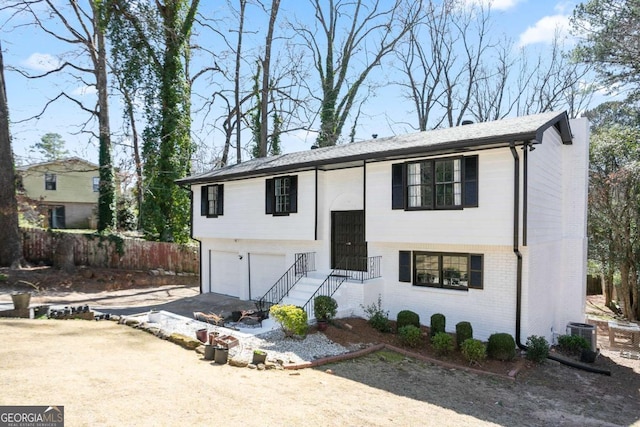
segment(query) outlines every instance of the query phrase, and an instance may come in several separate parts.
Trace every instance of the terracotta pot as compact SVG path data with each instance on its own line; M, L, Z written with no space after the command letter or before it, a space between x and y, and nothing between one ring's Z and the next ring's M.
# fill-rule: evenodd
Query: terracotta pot
M200 329L196 331L196 337L199 341L203 343L207 343L208 337L208 331L205 327L204 329Z
M324 320L318 320L317 323L317 327L318 331L323 331L327 330L329 324L328 321Z
M217 332L213 331L208 333L208 343L212 345L216 345L217 344L216 339L220 334Z

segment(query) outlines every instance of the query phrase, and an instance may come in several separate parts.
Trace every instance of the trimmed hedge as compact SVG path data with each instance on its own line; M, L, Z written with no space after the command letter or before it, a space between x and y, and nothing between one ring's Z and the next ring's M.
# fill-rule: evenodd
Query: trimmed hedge
M430 336L433 337L440 332L444 333L446 328L446 319L444 315L445 314L438 313L431 315L430 322Z
M462 344L468 339L473 339L473 331L471 323L467 321L462 321L457 323L455 328L456 330L456 340L458 348L462 348Z
M403 327L408 325L412 325L419 329L420 327L420 319L418 314L412 311L408 310L403 310L398 313L396 322L396 326L399 331Z
M515 348L516 346L514 338L509 333L498 333L490 335L487 346L487 353L490 358L505 361L513 360L515 358L516 352Z

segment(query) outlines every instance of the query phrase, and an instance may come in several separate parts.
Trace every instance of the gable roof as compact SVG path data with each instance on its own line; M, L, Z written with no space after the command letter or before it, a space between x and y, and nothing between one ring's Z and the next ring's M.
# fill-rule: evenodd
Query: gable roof
M366 161L375 161L396 159L413 156L459 153L472 150L520 145L534 140L541 144L544 131L555 126L564 144L572 144L572 139L567 112L549 112L533 115L504 119L496 121L477 123L461 126L414 133L405 135L381 138L263 158L258 158L191 176L175 181L180 184L209 183L288 172L345 166L352 164L359 165Z
M98 170L99 166L91 162L81 158L77 157L70 157L68 158L62 158L54 160L36 163L24 165L16 167L16 171L24 171L28 170L32 168L37 168L50 165L77 164L81 164L85 166L91 170Z

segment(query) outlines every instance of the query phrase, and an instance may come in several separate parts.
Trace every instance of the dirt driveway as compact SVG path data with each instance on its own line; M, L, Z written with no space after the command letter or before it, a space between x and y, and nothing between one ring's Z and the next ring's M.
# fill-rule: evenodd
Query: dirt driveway
M261 371L212 364L197 354L141 331L112 322L0 319L0 405L63 405L68 426L95 425L155 425L256 424L266 426L316 425L321 426L422 425L445 426L511 425L524 426L640 426L640 361L617 358L611 351L603 355L613 361L612 377L579 371L551 361L518 377L515 381L471 374L455 369L446 369L386 352L319 368L296 371ZM27 280L53 284L42 288L32 303L85 303L107 307L137 306L147 307L197 295L197 287L185 285L141 288L134 285L105 290L105 283L123 283L99 272L79 286L77 278L55 279L47 271L36 277L32 272Z
M32 320L0 320L0 328L4 344L0 350L0 405L64 405L67 426L91 425L128 426L159 425L185 426L218 424L227 425L294 426L299 425L443 425L474 426L482 424L482 419L462 414L424 400L410 398L316 370L290 371L262 371L214 365L201 359L197 354L138 330L111 322Z
M597 386L602 377L551 364L534 376L516 381L496 379L411 361L391 353L379 353L315 370L289 371L264 371L213 365L197 354L141 331L111 322L1 319L0 326L3 344L0 348L0 405L64 405L67 426L92 425L158 425L253 424L268 426L316 425L321 426L421 425L446 426L510 425L529 426L553 425L584 426L640 425L640 402L637 389L627 396L600 395ZM566 375L578 380L571 388L566 388ZM619 381L633 380L637 385L637 374L626 372L636 378L618 377Z

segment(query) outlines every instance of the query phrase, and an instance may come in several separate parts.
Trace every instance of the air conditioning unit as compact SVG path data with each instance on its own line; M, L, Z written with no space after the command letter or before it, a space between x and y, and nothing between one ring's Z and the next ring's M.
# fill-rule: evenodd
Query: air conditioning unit
M582 337L590 343L592 352L597 350L597 342L596 327L593 325L583 323L573 322L569 322L566 327L566 331L567 335L577 335Z

